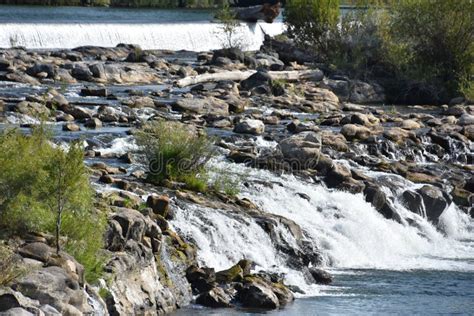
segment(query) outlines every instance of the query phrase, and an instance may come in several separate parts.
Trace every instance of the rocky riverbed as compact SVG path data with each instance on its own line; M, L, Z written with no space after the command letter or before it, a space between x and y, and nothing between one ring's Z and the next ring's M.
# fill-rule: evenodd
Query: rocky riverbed
M91 286L85 282L81 265L68 255L54 256L52 236L41 234L5 241L29 271L9 287L0 288L0 314L69 315L92 314L164 314L193 302L210 307L245 307L263 309L282 308L297 296L308 294L301 284L330 284L333 277L319 267L331 267L323 247L314 242L313 232L300 222L279 214L268 212L256 196L267 193L272 188L291 188L282 175L292 175L302 184L319 185L330 192L342 191L361 196L386 219L407 227L428 223L442 234L450 234L449 229L440 218L453 207L461 214L474 217L474 104L461 98L442 106L384 106L384 93L381 86L318 70L302 52L275 51L269 44L257 52L245 53L235 50L196 53L180 51L144 51L134 45L120 45L114 48L82 47L71 50L34 51L18 48L0 50L0 123L2 128L17 126L26 130L41 120L51 125L58 143L83 138L92 181L97 191L97 208L109 213L105 252L109 258L101 284ZM244 167L247 174L257 170L273 175L271 181L249 177L240 183L246 192L233 196L223 193L201 194L184 190L178 182L161 187L146 184L132 132L146 121L157 119L181 121L216 137L215 145L220 154L218 164ZM229 218L251 231L259 231L278 255L280 265L297 272L304 282L297 284L278 268L225 252L215 255L226 257L214 266L203 260L204 244L191 232L197 227L204 232L215 229L212 214ZM224 80L180 87L175 82L191 76L249 70L258 71L243 81ZM315 74L303 81L273 80L268 71L301 71L313 68ZM315 198L302 191L295 191L295 198L309 202ZM182 216L192 216L193 230L188 226Z

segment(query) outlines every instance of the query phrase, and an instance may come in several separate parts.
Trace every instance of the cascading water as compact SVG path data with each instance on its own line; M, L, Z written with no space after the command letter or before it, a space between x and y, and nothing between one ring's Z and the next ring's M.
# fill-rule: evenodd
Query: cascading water
M159 23L137 24L113 23L10 23L0 24L0 47L22 46L35 49L50 48L71 48L88 45L107 47L113 47L120 43L138 44L144 49L158 49L202 51L221 48L223 42L221 25L217 23L205 22L191 22L187 23ZM241 24L238 33L247 50L257 50L261 46L265 34L274 35L282 33L284 27L282 22L276 22L272 24L260 23Z
M218 169L223 169L244 177L248 187L242 187L241 197L246 197L257 204L264 212L281 216L294 221L303 229L305 238L318 247L324 258L324 263L328 268L343 269L373 269L406 270L418 269L437 270L474 271L473 255L474 251L474 228L468 217L452 205L441 216L439 226L443 227L444 234L438 230L424 218L405 209L401 203L395 200L394 205L401 216L410 221L410 225L404 220L405 224L386 219L364 200L363 195L329 190L322 186L305 182L291 175L283 175L277 176L268 171L252 169L241 165L220 161L214 163ZM257 263L258 268L287 274L287 283L298 286L311 296L320 292L317 288L306 284L301 274L286 265L282 254L278 252L268 235L252 218L240 214L194 206L181 206L172 225L189 239L195 241L199 248L198 255L201 263L219 270L227 268L242 258L251 259ZM287 234L284 242L291 243L292 235ZM408 187L417 185L405 180Z

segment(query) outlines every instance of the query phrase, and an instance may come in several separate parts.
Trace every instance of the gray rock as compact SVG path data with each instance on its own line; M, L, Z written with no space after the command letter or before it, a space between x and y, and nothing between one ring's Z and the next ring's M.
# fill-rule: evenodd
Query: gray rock
M360 81L353 81L350 85L350 92L349 101L355 103L361 104L372 103L381 103L385 101L385 96L383 92L383 89L379 86Z
M35 102L23 101L21 101L14 106L13 110L20 113L36 117L37 116L50 115L50 110L43 104Z
M37 300L43 305L48 304L52 306L60 312L64 314L68 314L79 315L85 313L93 313L92 307L88 304L86 295L78 282L69 276L62 268L55 266L48 267L36 270L34 269L29 273L15 282L15 288L26 296L32 299Z
M235 125L234 130L235 133L251 134L256 135L260 135L264 133L265 127L264 123L260 120L252 119L245 119Z
M458 120L457 124L462 126L473 125L474 125L474 115L471 115L466 113L462 115L461 115L459 119Z

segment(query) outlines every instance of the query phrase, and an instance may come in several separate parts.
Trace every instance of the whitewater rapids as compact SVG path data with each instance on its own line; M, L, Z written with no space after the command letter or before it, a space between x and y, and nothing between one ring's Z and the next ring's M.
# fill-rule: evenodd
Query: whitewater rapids
M416 269L433 270L474 271L474 227L471 219L452 204L441 216L439 225L443 228L443 233L425 219L405 209L399 202L395 200L395 206L404 219L410 219L411 225L398 223L384 218L364 199L363 195L330 190L321 185L305 182L291 175L275 175L270 172L246 167L242 165L219 160L213 163L214 167L237 175L251 185L247 188L243 185L239 196L248 198L255 203L265 212L282 216L294 221L303 229L306 237L320 249L324 258L324 265L335 273L348 273L348 269L412 270ZM228 268L243 258L253 260L259 269L286 274L286 283L300 287L309 295L321 295L322 287L306 284L301 273L286 266L283 257L279 254L267 233L251 218L232 215L224 210L216 210L195 205L178 210L177 217L171 224L184 235L198 244L198 258L202 264L219 270ZM287 243L295 242L291 234L283 232ZM261 181L276 184L272 186L260 185ZM309 199L303 198L300 193L306 195ZM407 185L416 185L407 181ZM276 229L285 230L284 226Z

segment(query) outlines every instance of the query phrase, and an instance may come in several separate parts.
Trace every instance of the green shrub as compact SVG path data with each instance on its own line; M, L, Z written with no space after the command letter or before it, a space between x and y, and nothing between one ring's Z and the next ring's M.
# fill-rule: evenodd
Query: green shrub
M429 88L431 93L440 100L455 96L467 91L472 85L474 72L474 2L466 0L400 0L392 2L389 30L390 37L387 45L389 61L395 66L402 79L418 82Z
M330 34L336 30L339 19L339 10L340 0L288 0L283 13L287 27L287 31L289 36L294 39L296 43L303 47L315 49L323 58L329 54L332 50L332 46L333 42L330 38Z
M0 286L6 286L16 279L22 276L26 271L19 264L18 260L13 252L8 248L0 244Z
M103 215L93 212L93 192L90 186L87 170L83 163L84 152L78 143L71 144L67 150L54 145L50 141L50 135L42 126L33 130L32 135L24 135L14 129L0 134L0 164L2 168L0 175L0 225L11 233L20 234L28 232L44 232L56 234L56 245L58 254L62 246L84 266L87 280L93 280L102 267L98 251L102 247L105 222Z
M240 192L239 183L243 180L236 176L232 176L223 170L216 170L216 176L212 183L213 189L218 192L222 192L230 196L237 196Z
M162 184L166 180L176 181L185 183L189 189L200 191L205 191L207 186L207 179L205 165L214 156L213 143L206 135L200 135L182 123L176 122L158 121L146 124L143 128L135 133L137 142L141 147L146 158L146 162L149 168L147 176L148 181L157 184Z
M351 2L357 6L355 10L339 16L339 2L331 0L289 0L284 14L288 28L288 33L299 45L316 50L322 61L329 63L357 78L369 79L378 79L386 88L394 100L405 102L410 99L421 103L423 99L432 102L441 102L460 95L471 97L473 93L474 57L474 2L466 0L358 0Z

